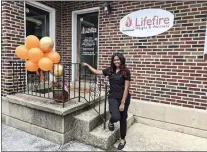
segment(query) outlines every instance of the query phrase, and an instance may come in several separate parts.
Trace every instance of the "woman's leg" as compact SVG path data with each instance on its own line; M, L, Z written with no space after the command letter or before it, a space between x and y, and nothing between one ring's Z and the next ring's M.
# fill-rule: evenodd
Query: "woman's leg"
M128 115L124 113L126 112L124 111L122 112L121 113L120 126L120 133L121 139L125 139L127 128L127 117L124 115ZM124 108L128 109L128 107L126 107Z
M123 149L126 143L125 138L127 130L127 121L128 113L128 109L130 102L130 97L131 99L130 95L128 98L127 96L127 99L125 103L124 111L120 112L121 119L120 120L120 132L121 140L119 145L118 146L118 150L119 150Z
M116 123L114 122L120 121L121 117L120 115L119 106L120 104L118 100L113 98L110 98L108 99L109 103L109 109L111 117L110 120L111 123Z
M130 96L128 96L126 101L125 104L124 111L120 112L120 117L121 115L120 122L120 133L121 139L125 139L127 128L127 121L128 113L128 109L130 102Z

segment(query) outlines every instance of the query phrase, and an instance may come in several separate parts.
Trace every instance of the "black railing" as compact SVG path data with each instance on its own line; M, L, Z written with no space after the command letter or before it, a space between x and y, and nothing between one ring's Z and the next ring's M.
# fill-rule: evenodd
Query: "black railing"
M53 70L46 72L41 73L39 70L39 76L37 72L30 72L26 70L24 61L9 61L12 66L12 73L13 87L12 92L13 94L18 93L22 93L34 96L51 99L57 101L55 102L61 103L63 108L65 107L67 102L73 99L78 99L78 103L83 99L100 115L104 122L104 128L105 130L106 116L106 105L108 93L108 87L107 83L102 81L100 76L98 76L90 72L87 68L83 66L79 63L66 63L54 64ZM104 101L104 112L103 117L101 114L101 101ZM96 108L98 103L98 109Z

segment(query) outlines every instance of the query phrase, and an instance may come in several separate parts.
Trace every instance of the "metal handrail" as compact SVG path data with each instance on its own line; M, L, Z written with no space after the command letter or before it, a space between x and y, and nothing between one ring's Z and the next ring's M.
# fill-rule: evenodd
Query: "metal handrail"
M29 94L29 95L41 97L50 99L55 100L54 95L59 93L59 98L62 99L62 106L64 109L66 102L72 99L78 98L78 102L80 102L81 98L85 100L100 116L104 123L104 130L106 125L106 105L108 94L108 84L102 81L99 76L93 74L84 67L79 63L70 63L64 62L60 63L64 68L62 76L57 78L52 75L52 80L49 76L49 72L44 72L44 77L48 79L41 81L39 76L34 72L28 72L25 68L25 61L8 61L12 66L13 93L13 94L18 93ZM75 71L78 76L78 81L72 82L71 74L72 66L74 66L77 70ZM100 110L101 100L101 92L103 91L105 92L104 99L104 113L102 117ZM98 110L92 106L92 101L96 100L97 97L99 106ZM89 79L89 87L87 91L86 84L87 84L86 79ZM60 87L55 89L55 84L60 83ZM86 98L87 92L89 96L89 99ZM76 83L78 83L78 87L76 89ZM52 87L49 85L52 81ZM82 88L85 91L81 93ZM73 89L73 97L71 96ZM78 95L76 94L76 90L78 91ZM68 90L64 87L67 86ZM83 83L83 88L81 86ZM73 86L71 89L71 84ZM52 94L52 98L51 95L49 95ZM54 72L54 67L53 70Z

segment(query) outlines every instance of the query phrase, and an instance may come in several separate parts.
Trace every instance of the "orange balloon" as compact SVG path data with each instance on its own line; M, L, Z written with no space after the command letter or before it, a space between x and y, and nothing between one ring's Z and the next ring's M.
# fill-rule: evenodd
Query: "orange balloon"
M54 44L53 40L49 37L45 37L41 38L40 42L40 46L41 50L45 53L49 52L53 49L54 45Z
M45 58L46 57L47 57L49 53L54 52L53 48L50 52L44 53L43 52Z
M29 59L32 61L37 63L43 56L44 58L43 52L38 48L33 48L29 50L28 55Z
M44 57L40 59L38 63L39 68L44 71L48 71L52 69L53 68L53 64L52 60L46 57Z
M19 57L21 59L28 59L28 52L27 48L23 45L21 45L17 47L15 52L17 57Z
M48 53L47 52L46 57L50 58L53 62L54 63L58 63L60 60L60 55L56 52L52 51Z
M35 36L34 35L30 35L26 37L25 44L28 50L30 50L32 48L39 48L40 47L40 43L39 39Z
M25 64L26 69L31 72L34 72L38 70L39 69L38 64L35 63L30 60L27 60Z

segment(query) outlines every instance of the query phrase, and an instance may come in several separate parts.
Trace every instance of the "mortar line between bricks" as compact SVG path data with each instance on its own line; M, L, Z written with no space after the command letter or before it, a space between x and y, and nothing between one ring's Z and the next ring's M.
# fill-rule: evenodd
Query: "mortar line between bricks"
M143 116L138 116L134 115L135 117L139 117L152 120L166 123L177 125L190 128L197 129L203 131L207 131L207 130L202 129L188 126L174 123L160 120L156 120L151 118L141 117ZM139 123L139 122L138 121L138 123Z

